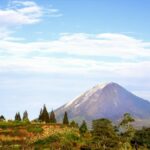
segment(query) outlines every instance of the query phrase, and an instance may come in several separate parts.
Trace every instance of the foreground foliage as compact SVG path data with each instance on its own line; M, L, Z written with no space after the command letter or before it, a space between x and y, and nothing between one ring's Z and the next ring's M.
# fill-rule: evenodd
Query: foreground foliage
M80 126L73 120L69 123L67 112L64 113L63 123L56 123L55 113L52 111L49 115L45 106L45 105L41 111L39 116L39 120L34 121L30 122L28 118L28 114L26 110L23 115L23 119L22 120L19 113L16 114L14 121L6 121L4 117L0 120L0 149L5 150L13 149L17 150L21 149L30 150L44 150L42 149L49 150L150 150L150 128L145 128L138 130L133 128L132 123L134 120L130 114L126 113L118 125L114 125L111 121L105 118L97 119L98 120L93 120L92 125L92 129L88 130L86 122L84 120Z

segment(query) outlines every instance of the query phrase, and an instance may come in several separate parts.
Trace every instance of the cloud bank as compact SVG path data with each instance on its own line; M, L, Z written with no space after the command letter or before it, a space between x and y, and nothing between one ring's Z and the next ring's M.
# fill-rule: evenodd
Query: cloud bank
M37 42L37 41L29 43L19 41L0 40L0 51L1 55L0 64L0 71L15 70L29 71L44 72L64 72L81 73L81 71L86 73L97 72L106 72L110 71L115 73L124 75L129 76L134 76L138 72L137 76L143 76L149 73L150 59L150 43L142 41L126 35L121 34L109 33L98 34L94 35L81 33L76 34L61 34L59 38L56 40L41 42ZM147 66L147 68L144 67Z

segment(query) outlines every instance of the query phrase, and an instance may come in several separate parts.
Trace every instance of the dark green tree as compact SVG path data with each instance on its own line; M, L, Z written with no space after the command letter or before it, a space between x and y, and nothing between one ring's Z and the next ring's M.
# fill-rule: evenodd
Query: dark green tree
M85 121L84 119L79 129L81 135L82 135L87 132L88 128L87 129L87 125Z
M107 119L103 118L101 119L93 120L92 125L92 133L94 148L97 149L107 150L108 148L108 150L115 149L119 149L119 138L115 132L115 130L113 126L111 121Z
M69 123L67 112L64 113L63 124L68 125Z
M70 126L76 128L80 127L78 125L78 123L76 123L73 119L70 123Z
M121 132L122 138L123 139L124 137L125 141L130 143L131 139L133 138L135 133L135 129L133 127L131 123L134 122L134 118L132 118L132 117L129 113L125 113L121 122L120 123L119 127Z
M25 121L29 122L28 113L26 110L23 114L23 121Z
M52 110L50 114L50 118L48 119L50 119L50 123L56 123L57 121L56 120L54 111Z
M5 119L5 118L2 114L0 117L0 121L4 121Z
M16 113L15 117L15 121L21 121L21 116L19 112L17 113Z
M48 123L49 123L49 114L45 105L44 105L42 110L43 110L40 117L41 121Z
M40 113L38 119L40 121L42 121L42 115L43 111L41 107Z
M134 122L134 118L128 113L125 113L121 122L120 121L120 126L122 126L126 127L127 130L130 126L130 123Z
M137 130L136 131L134 136L132 140L132 143L134 147L141 147L141 150L143 148L144 150L144 147L147 147L147 149L150 149L150 128L145 128L144 126L144 128Z

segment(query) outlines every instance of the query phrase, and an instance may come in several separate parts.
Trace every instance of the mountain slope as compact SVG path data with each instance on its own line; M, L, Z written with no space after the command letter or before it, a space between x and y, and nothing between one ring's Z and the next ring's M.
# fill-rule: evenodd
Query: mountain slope
M57 117L59 118L65 111L67 111L70 119L74 119L78 120L80 118L90 121L97 118L108 118L114 121L115 121L121 118L123 114L127 112L131 114L136 118L143 119L150 119L150 102L146 101L141 98L136 96L117 84L112 82L112 83L103 84L99 84L84 93L70 102L57 109L55 112Z

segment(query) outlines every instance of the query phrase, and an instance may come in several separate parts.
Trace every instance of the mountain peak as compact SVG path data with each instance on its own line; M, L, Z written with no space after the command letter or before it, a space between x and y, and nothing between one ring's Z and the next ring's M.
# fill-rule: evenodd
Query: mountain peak
M101 90L105 88L106 87L122 87L120 85L114 82L103 82L105 83L100 83L93 87L91 90Z
M103 88L106 86L113 85L119 85L117 83L113 82L103 82L105 83L100 83L95 86L97 86Z
M150 118L150 103L144 99L140 98L128 91L124 88L118 84L114 82L109 82L105 83L102 83L95 86L74 99L74 100L64 105L56 110L56 114L61 114L65 111L66 111L70 114L70 118L74 118L83 117L86 119L84 120L90 120L98 118L108 118L114 120L116 120L120 118L123 114L128 112L129 113L135 117L140 118Z

